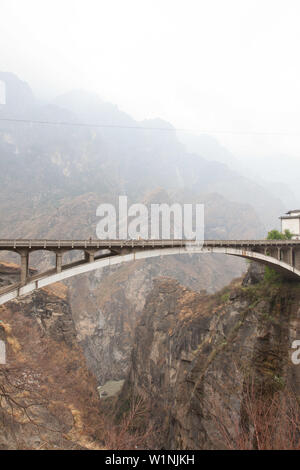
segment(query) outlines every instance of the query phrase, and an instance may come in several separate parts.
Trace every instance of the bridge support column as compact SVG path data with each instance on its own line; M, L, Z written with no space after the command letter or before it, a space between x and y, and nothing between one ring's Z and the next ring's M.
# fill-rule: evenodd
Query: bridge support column
M56 271L57 273L61 273L62 269L62 260L63 254L67 251L62 249L57 249L56 251L55 249L56 259Z
M85 250L85 257L86 261L92 263L90 262L94 262L95 255L96 251L94 250Z
M277 258L279 262L281 259L281 249L279 246L277 249Z
M293 247L290 247L289 254L289 258L290 264L293 268L294 266L294 251Z
M300 271L300 247L298 247L294 249L294 261L296 269L299 269Z
M62 259L63 253L61 252L56 252L56 271L57 273L61 273L62 269Z
M23 287L26 283L28 278L29 268L29 251L25 250L20 252L21 258L21 265L20 282Z

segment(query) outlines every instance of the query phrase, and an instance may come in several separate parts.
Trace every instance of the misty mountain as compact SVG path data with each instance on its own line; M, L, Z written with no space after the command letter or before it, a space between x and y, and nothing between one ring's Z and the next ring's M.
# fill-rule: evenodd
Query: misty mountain
M194 153L205 156L206 159L211 160L218 161L223 163L233 168L237 168L238 162L235 156L231 152L218 142L216 138L212 136L204 134L198 135L193 134L190 132L183 132L179 131L178 136L179 140L185 145L188 152Z
M0 105L0 109L1 115L7 113L7 116L18 117L26 116L32 112L36 104L36 101L33 93L31 89L27 83L20 80L17 76L12 73L0 71L0 80L5 83L6 101L5 105Z
M218 146L214 139L205 139L208 156L188 152L184 144L179 141L175 131L170 124L159 119L138 122L112 104L102 101L97 95L78 90L57 97L52 103L44 104L38 103L29 87L12 74L1 74L0 79L6 82L7 104L0 107L0 118L22 117L29 120L47 121L58 124L31 123L0 121L0 179L3 204L11 204L13 199L18 204L43 208L47 203L57 205L64 198L92 192L108 200L120 194L126 194L135 202L141 201L146 193L160 187L174 194L179 190L197 196L210 193L218 193L230 201L250 205L259 216L262 232L277 224L277 219L284 208L283 203L262 186L234 171L225 163L218 161ZM227 150L222 149L224 161ZM80 126L84 122L90 126ZM211 159L215 151L216 159Z
M300 195L298 180L298 176L300 169L299 163L297 158L286 155L282 155L262 156L258 157L253 156L249 157L245 156L241 159L237 159L231 152L218 142L217 138L207 135L195 135L185 132L180 132L178 136L181 142L185 144L188 151L203 155L206 159L219 161L225 163L233 171L249 180L255 181L260 192L263 188L267 197L271 196L282 201L286 210L292 207L298 207L298 202ZM239 196L243 199L243 192Z
M299 179L300 167L299 160L297 157L284 154L274 154L263 157L259 157L245 158L242 163L241 167L241 171L247 172L252 177L265 182L264 183L272 193L276 192L278 196L283 200L287 200L289 207L298 207L300 196Z

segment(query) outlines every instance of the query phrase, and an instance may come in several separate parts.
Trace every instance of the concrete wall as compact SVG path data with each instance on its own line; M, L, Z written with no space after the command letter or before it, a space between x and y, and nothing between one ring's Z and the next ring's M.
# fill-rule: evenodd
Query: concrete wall
M282 219L282 232L287 229L291 232L296 235L299 235L300 233L300 218L291 218L289 219Z

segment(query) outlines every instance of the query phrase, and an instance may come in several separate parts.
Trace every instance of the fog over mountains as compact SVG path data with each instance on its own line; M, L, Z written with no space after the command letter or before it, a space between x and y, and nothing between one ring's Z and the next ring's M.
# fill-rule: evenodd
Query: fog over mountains
M6 83L6 105L0 105L0 118L70 123L75 126L5 121L0 121L1 181L2 203L19 204L23 207L42 208L45 204L59 206L63 198L92 192L105 200L112 200L120 194L127 194L133 202L139 202L155 189L162 188L171 194L174 200L182 201L191 198L203 203L208 194L217 194L230 202L245 206L244 210L257 215L259 221L256 225L260 237L269 229L278 225L278 216L296 200L283 184L276 184L266 179L259 169L259 163L248 172L242 166L215 138L208 136L193 136L172 130L172 125L159 119L137 122L115 105L106 102L96 95L83 91L73 91L58 97L51 103L39 103L30 87L13 74L1 72L0 79ZM76 126L81 123L109 126L125 126L120 128ZM8 232L5 216L1 224L3 235ZM254 227L243 227L244 235ZM255 173L260 174L259 178L254 178Z
M284 204L289 207L299 206L300 192L298 181L298 176L300 169L299 159L294 156L286 154L277 154L261 156L253 154L250 158L246 156L239 158L233 155L229 150L219 143L215 137L208 135L195 135L188 133L183 133L179 132L178 139L185 144L188 151L205 155L206 159L219 161L224 163L245 177L254 181L265 189L275 197L281 199Z

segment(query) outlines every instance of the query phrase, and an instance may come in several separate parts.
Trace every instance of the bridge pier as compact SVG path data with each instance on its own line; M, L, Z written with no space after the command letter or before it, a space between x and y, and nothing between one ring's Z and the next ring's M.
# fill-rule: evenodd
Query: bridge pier
M94 261L96 250L85 250L85 259L86 261L92 263L90 262L94 262Z
M27 250L23 250L19 252L19 253L21 257L21 263L20 282L23 287L26 283L28 278L29 270L29 251Z
M294 251L293 247L290 247L289 252L289 259L290 257L289 262L290 260L289 264L293 267L294 267Z
M281 259L281 247L278 247L277 250L277 258L279 262Z
M295 268L300 270L300 249L295 249L294 252L294 266Z
M282 250L282 261L288 264L289 264L290 258L289 249L285 248L284 248Z
M62 260L63 252L59 251L57 251L56 254L56 271L57 273L61 273L62 269Z

